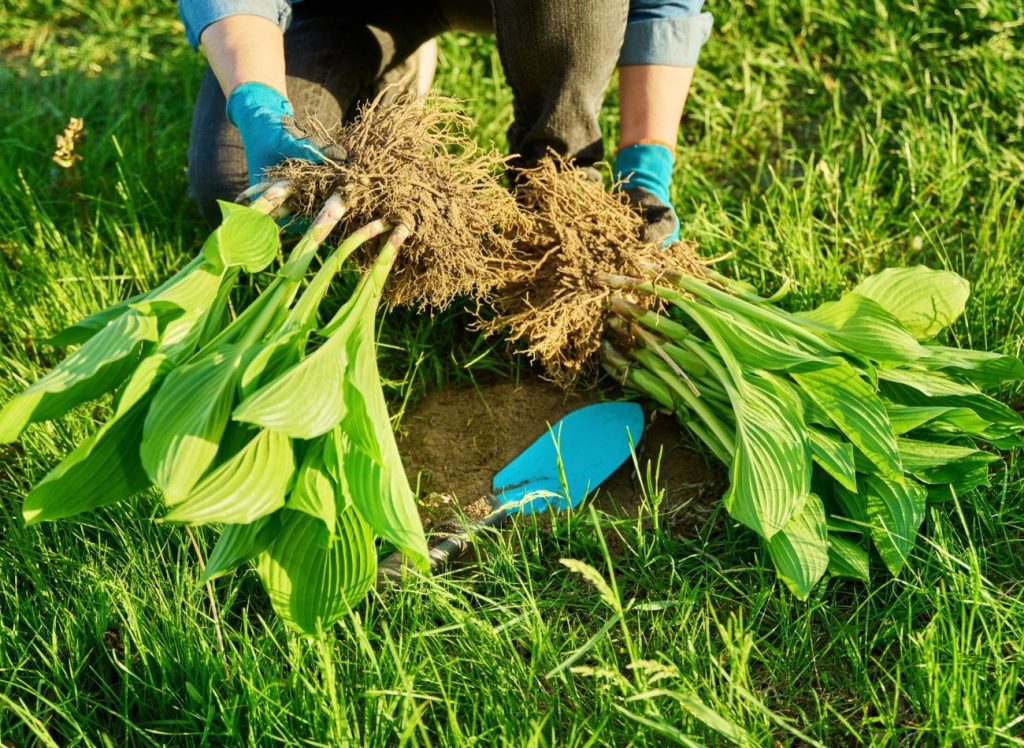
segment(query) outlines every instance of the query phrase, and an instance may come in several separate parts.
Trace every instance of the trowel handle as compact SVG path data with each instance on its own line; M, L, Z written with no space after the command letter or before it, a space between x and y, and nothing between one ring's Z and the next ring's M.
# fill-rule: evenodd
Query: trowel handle
M471 523L450 534L439 535L437 544L429 546L429 559L431 572L435 572L464 555L470 546L474 535L483 530L490 528L498 529L506 524L510 515L506 509L500 507L482 520ZM404 569L411 566L400 551L395 551L378 564L378 582L385 578L400 579Z

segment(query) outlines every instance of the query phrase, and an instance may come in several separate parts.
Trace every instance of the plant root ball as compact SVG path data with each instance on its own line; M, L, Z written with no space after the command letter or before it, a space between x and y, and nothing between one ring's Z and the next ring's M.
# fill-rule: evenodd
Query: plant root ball
M653 266L695 276L703 275L703 265L692 243L677 242L665 248L642 240L642 221L621 193L609 191L587 171L572 168L555 156L543 159L537 167L520 173L518 196L531 225L516 242L516 255L494 300L498 315L478 325L491 334L507 332L509 339L522 342L526 354L541 364L550 378L568 389L593 359L600 346L611 289L601 283L598 276L603 273L648 278ZM636 298L619 290L619 294L650 307L655 301L648 297Z
M380 97L361 108L355 121L330 130L315 121L306 123L316 142L339 145L348 156L342 161L318 164L292 159L266 172L269 180L289 179L294 191L290 204L294 214L313 217L335 191L343 196L347 212L332 237L336 242L372 220L409 224L413 234L401 248L383 296L389 307L408 305L439 310L461 295L485 300L508 273L514 258L516 239L526 224L512 194L494 176L502 171L506 161L497 151L480 148L470 136L471 121L461 113L462 103L435 96L419 99L401 97L385 104ZM371 250L357 254L356 261L366 268L373 260Z

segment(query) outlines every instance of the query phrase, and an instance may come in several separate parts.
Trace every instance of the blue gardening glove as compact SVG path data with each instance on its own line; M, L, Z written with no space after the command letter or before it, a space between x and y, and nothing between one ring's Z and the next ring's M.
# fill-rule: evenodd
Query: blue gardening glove
M665 146L657 143L638 143L622 148L617 154L614 171L614 178L621 183L619 187L627 196L635 209L642 217L645 223L644 238L649 241L661 243L662 247L679 240L679 220L672 206L669 193L674 157L673 152Z
M228 120L239 129L245 150L250 187L263 180L263 173L266 168L274 166L289 158L305 159L315 163L323 162L325 155L322 146L316 143L295 123L292 106L280 92L266 85L256 82L247 82L236 87L227 99L226 112ZM329 155L334 160L345 160L343 149L333 146Z

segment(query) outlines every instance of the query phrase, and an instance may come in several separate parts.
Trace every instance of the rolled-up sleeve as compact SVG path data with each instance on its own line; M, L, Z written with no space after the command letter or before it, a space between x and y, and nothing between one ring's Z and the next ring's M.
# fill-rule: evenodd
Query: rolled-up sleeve
M696 67L700 51L710 35L713 19L711 13L703 12L703 0L631 0L624 42L619 61L619 65L665 65L681 67Z
M285 0L179 0L179 13L184 24L187 40L193 49L198 47L202 32L211 24L223 18L234 15L254 15L266 18L277 24L282 30L286 29L291 17L290 4Z

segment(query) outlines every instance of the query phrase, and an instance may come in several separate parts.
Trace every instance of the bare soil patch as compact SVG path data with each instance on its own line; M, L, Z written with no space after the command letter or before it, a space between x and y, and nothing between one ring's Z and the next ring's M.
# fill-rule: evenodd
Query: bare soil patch
M598 392L565 392L554 384L531 378L518 383L505 382L474 389L449 389L429 393L404 417L398 443L413 487L418 485L421 513L426 531L462 513L477 520L489 511L488 495L493 475L547 430L547 426L576 408L599 401ZM588 501L614 517L636 517L645 500L643 481L637 476L657 475L656 484L665 491L659 512L672 531L691 536L715 510L725 482L722 470L685 444L680 426L670 415L648 413L648 425L639 448L637 465L627 462Z

